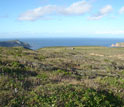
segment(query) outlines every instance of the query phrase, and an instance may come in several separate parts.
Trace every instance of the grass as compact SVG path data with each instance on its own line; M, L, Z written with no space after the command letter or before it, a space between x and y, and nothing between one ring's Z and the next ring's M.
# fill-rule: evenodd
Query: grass
M77 106L82 107L124 107L124 48L117 48L95 47L74 47L73 49L69 47L55 47L43 48L35 51L22 48L21 47L11 48L0 47L0 107L16 107L20 106L33 107L73 107Z

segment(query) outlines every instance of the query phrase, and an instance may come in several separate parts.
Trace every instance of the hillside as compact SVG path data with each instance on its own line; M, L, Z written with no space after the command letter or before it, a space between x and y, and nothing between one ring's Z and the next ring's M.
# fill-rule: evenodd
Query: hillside
M9 41L1 41L0 43L0 47L18 47L21 46L19 47L30 48L31 46L29 44L22 42L18 40L13 40Z
M77 107L75 106L84 107L120 107L124 106L124 48L118 48L96 47L73 47L75 48L67 47L62 47L42 48L36 51L30 50L20 47L0 47L0 107L30 107Z

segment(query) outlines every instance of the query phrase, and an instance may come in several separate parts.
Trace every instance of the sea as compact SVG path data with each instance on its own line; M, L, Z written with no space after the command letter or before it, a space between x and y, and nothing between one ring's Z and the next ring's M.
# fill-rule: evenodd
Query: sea
M124 42L124 37L123 39L121 38L26 38L16 39L12 38L10 39L0 39L0 41L16 40L19 40L23 42L29 43L31 47L31 49L35 50L40 48L49 47L58 47L67 46L71 47L76 46L102 46L109 47L113 44L114 44L118 42Z

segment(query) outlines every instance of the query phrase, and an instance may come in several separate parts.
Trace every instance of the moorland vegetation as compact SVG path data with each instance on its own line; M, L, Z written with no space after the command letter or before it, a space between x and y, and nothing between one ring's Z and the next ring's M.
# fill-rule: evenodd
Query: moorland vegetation
M5 47L0 47L0 107L124 107L124 48L118 48L96 47L73 47L75 48L67 47L60 47L42 48L38 50L31 50L20 47L7 48Z

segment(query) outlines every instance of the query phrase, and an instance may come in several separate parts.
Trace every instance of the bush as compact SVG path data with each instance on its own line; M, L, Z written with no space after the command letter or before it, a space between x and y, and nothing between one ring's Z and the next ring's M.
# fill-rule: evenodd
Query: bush
M33 92L31 93L29 99L26 103L29 105L38 107L39 106L47 105L49 106L53 105L55 107L77 107L75 106L84 107L82 106L89 107L109 107L113 106L116 107L123 104L121 100L117 97L112 94L114 93L109 93L105 91L97 91L93 89L86 89L82 87L78 86L69 85L67 86L62 86L51 88L53 87L49 87L42 89L38 90L40 91Z

